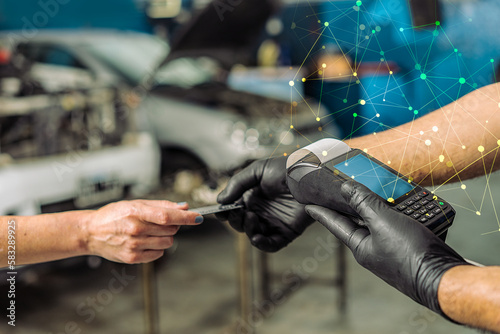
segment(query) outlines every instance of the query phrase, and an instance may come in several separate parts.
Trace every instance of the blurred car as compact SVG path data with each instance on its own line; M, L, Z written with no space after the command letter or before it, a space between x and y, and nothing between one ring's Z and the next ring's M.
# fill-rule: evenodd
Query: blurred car
M163 167L169 169L201 167L218 175L232 171L252 160L290 152L310 142L323 137L322 129L326 126L321 119L327 112L312 101L286 101L231 89L226 82L233 65L252 65L252 51L264 25L277 8L272 0L259 0L255 2L243 2L225 14L222 21L216 6L208 6L181 30L170 46L153 36L134 32L91 30L57 31L40 32L33 39L17 41L18 49L35 62L69 66L89 70L97 80L103 80L115 85L126 85L134 89L131 98L138 102L137 121L139 128L152 132L162 148ZM16 33L11 31L11 41ZM284 81L276 81L281 86Z

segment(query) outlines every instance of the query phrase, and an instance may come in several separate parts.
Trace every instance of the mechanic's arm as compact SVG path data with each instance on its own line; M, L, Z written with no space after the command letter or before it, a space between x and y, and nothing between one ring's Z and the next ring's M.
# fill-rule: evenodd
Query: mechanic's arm
M498 151L500 135L500 82L478 89L455 101L416 120L385 131L356 138L345 141L349 146L361 149L367 149L368 153L385 163L390 162L390 166L418 182L423 180L423 184L440 184L451 181L456 181L487 174L500 167L499 159L494 163Z
M412 299L434 311L457 322L479 328L500 332L500 267L477 267L469 265L464 259L423 225L401 213L392 209L372 192L364 186L354 181L349 181L341 186L341 194L355 211L362 217L364 226L360 226L350 218L323 207L308 204L305 211L322 224L351 250L358 263Z
M33 216L4 216L0 218L0 268L8 265L9 245L9 226L15 225L15 265L21 265L49 261L83 255L94 255L101 256L112 261L130 263L141 263L153 261L163 255L164 250L172 246L174 236L181 225L194 225L203 221L202 217L197 213L186 211L188 204L178 204L167 201L139 200L112 203L98 210L75 211Z
M455 321L474 327L500 332L500 267L496 266L489 267L457 266L447 271L442 278L438 290L438 297L441 308L445 314Z

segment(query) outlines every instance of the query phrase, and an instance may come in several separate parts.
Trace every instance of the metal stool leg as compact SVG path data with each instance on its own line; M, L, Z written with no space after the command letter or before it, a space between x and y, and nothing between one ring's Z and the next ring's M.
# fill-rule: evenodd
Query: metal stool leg
M156 277L156 273L154 263L150 262L151 263L145 263L141 265L142 273L143 290L144 304L145 326L145 334L159 334L159 315L157 295Z

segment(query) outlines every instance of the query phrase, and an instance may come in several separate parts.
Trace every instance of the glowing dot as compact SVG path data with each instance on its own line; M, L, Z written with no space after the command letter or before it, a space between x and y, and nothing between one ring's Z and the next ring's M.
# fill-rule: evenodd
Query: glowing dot
M494 61L494 59L490 59L490 62L493 63Z
M497 145L499 145L500 147L500 140L497 140Z
M362 1L358 1L360 0L356 1L356 4L359 8L362 4Z
M455 48L454 51L455 53L458 52L458 49Z
M416 116L418 114L418 110L415 110L414 113Z
M440 25L440 21L436 21L435 23L437 27L438 26Z
M359 84L360 82L360 80L356 80L356 84Z
M498 103L498 107L500 108L500 103Z
M383 101L385 102L386 100L384 97Z
M322 66L324 68L326 68L327 64L326 66L326 63L323 63Z
M388 198L387 200L388 202L393 203L394 201L394 199L392 198Z
M353 75L354 76L356 77L357 76L357 72L354 72Z
M461 187L461 189L465 190L466 189L466 185L464 184L462 184Z
M343 99L343 103L347 103L347 99Z
M380 114L378 113L377 112L376 117L380 117Z
M408 180L408 182L412 182L413 181L413 177L410 176Z
M449 160L446 164L446 166L451 168L453 165L454 164L450 161Z
M438 127L437 126L433 126L432 129L432 131L437 132L438 132Z
M462 149L466 149L466 146L464 145L462 145Z
M306 82L306 78L302 78L302 82Z
M339 175L341 173L336 169L335 168L334 173L335 175Z
M322 46L322 49L326 49L326 46Z
M382 55L384 55L384 51L380 51L380 55L384 56Z
M322 155L325 156L327 156L328 152L326 151L322 151Z
M387 163L390 164L391 164L391 163L390 159Z
M389 74L392 75L393 73L393 71L390 71Z
M296 107L298 105L297 101L293 101L292 104L292 106Z
M439 157L439 161L442 162L443 162L445 157L443 156L445 155L440 155Z
M425 133L422 131L420 131L419 134L422 135Z
M415 67L416 70L420 70L421 69L421 65L420 64L416 64Z
M318 74L321 75L323 74L323 71L319 70L321 71L318 71Z
M287 154L287 153L283 153L283 154L286 158Z
M293 81L289 81L289 85L292 86L294 86L294 82Z
M328 27L326 26L329 26L329 22L325 22L324 25L324 26Z
M410 107L407 108L410 110L410 111L414 109L410 106Z
M318 121L319 123L320 119L319 116L318 118L317 116L316 121Z
M481 215L480 211L476 211L476 215L480 216Z
M320 131L322 131L322 127L318 127L318 131L322 132Z
M405 30L402 28L399 29L401 33L402 32Z
M478 84L477 83L473 83L472 87L473 85L473 88L477 88Z
M362 150L366 153L369 151L367 150L369 149L365 148Z
M350 177L353 179L356 177L353 175Z
M361 99L359 103L362 105L365 105L366 103L366 101L362 99Z
M466 82L465 78L461 77L460 79L459 77L459 82L460 84L464 84Z
M375 29L378 33L379 32L381 31L381 27L380 26L376 26Z
M290 129L293 129L295 127L292 125L290 125Z
M433 198L433 200L437 200L438 199L436 195L434 195Z
M428 138L426 141L425 139L425 144L426 146L430 146L431 144L431 142Z
M483 146L479 146L478 149L479 152L483 152L484 151L484 147Z
M425 80L427 76L425 75L427 74L422 73L420 76L421 79L424 80Z
M366 26L363 24L362 23L359 27L360 30L365 30Z
M353 117L357 117L358 116L357 113L353 113Z

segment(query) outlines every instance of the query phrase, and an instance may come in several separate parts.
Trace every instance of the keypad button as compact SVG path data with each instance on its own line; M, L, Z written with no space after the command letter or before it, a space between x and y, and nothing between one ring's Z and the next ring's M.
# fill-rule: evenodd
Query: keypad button
M421 208L422 206L421 205L417 203L417 204L412 205L411 207L413 210L417 210Z
M421 199L422 198L418 195L414 195L411 199L414 201L417 201Z
M421 208L423 209L418 210L418 213L423 214L427 213L427 210L425 208Z
M433 213L437 215L441 213L442 212L441 208L438 207L438 208L433 209L432 212Z
M430 210L436 207L437 206L433 203L431 203L425 206L428 210Z
M429 200L425 199L422 199L420 202L421 205L425 205L429 203Z
M430 194L429 193L428 191L421 191L418 195L421 197L424 197Z
M435 214L433 213L428 213L427 215L426 213L426 218L431 219L435 217Z
M428 218L424 217L421 217L419 220L419 222L424 223L428 221Z
M400 204L395 207L400 211L402 211L406 209L407 207L407 206L403 204Z
M412 218L417 219L422 216L421 215L420 213L415 213L411 215Z
M414 211L415 210L409 209L408 209L403 212L407 215L408 215L412 214Z
M416 202L412 200L407 200L407 201L403 203L405 205L409 207L410 206L414 204Z

